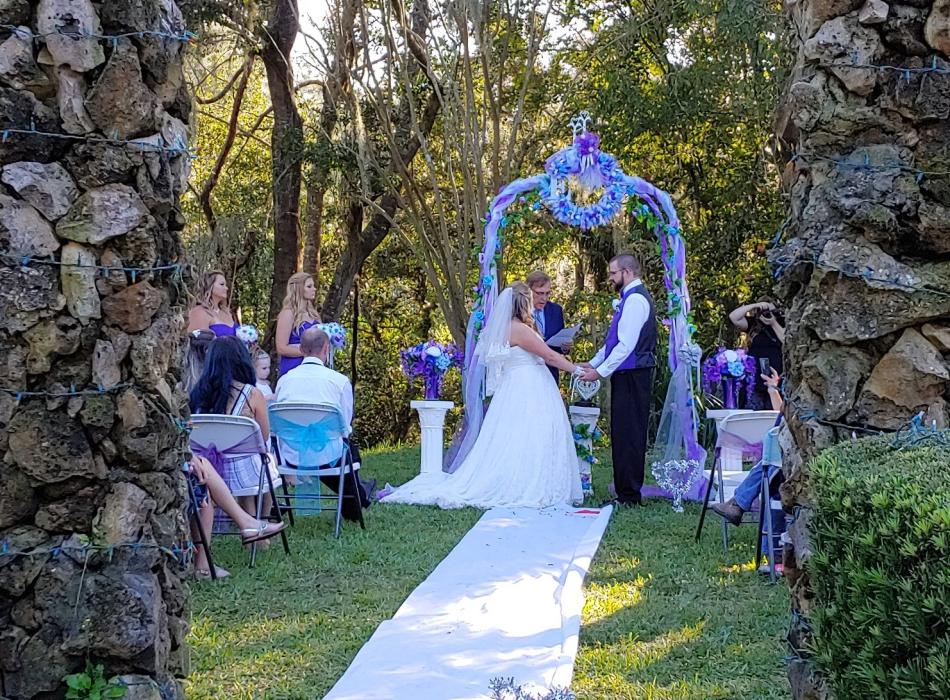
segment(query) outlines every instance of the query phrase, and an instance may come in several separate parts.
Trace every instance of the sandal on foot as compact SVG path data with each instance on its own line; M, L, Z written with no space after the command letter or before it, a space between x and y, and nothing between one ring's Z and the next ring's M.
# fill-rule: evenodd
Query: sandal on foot
M195 569L195 578L203 580L207 579L211 579L211 573L209 569ZM221 579L229 577L230 573L221 567L215 566L216 579Z
M248 544L254 542L271 538L282 531L286 527L284 522L275 523L267 522L260 522L258 527L242 529L241 532L242 544Z

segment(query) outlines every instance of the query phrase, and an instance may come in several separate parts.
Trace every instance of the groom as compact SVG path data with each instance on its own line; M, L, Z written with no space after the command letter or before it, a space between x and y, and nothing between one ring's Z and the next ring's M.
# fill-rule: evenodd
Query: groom
M656 360L655 355L657 334L653 299L640 279L641 269L639 261L631 254L622 253L611 260L608 267L610 281L621 295L605 343L586 367L582 379L592 381L609 377L611 384L611 422L612 454L616 504L627 507L640 505L644 475L651 393Z

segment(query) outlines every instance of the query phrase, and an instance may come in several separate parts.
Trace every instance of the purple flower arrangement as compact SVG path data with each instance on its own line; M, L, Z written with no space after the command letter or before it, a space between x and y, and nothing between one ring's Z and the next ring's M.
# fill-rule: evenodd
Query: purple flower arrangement
M402 370L411 382L417 377L423 377L425 400L438 400L446 372L453 367L463 368L464 352L454 344L444 344L430 340L411 347L400 352L400 362Z
M720 347L716 353L707 358L702 367L702 382L704 391L708 393L715 393L719 386L723 387L723 399L725 408L735 408L738 393L744 386L747 398L750 400L754 391L756 366L755 359L746 353L744 349L733 350Z

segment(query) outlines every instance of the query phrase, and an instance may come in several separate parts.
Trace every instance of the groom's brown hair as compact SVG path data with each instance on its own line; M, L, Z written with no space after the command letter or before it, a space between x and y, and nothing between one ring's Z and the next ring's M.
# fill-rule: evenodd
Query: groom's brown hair
M620 269L628 269L638 276L642 273L642 268L640 262L633 254L624 252L613 257L609 262L616 262Z

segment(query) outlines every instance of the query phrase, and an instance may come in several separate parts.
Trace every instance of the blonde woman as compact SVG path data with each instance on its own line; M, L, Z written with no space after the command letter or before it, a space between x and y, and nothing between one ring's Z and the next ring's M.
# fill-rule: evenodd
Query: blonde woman
M533 322L531 290L523 282L516 282L499 296L474 351L487 367L487 392L492 398L477 438L469 454L453 474L425 473L384 497L383 502L434 504L443 508L478 507L527 507L538 508L581 501L583 497L572 429L559 391L545 364L578 375L582 369L545 344Z
M204 274L199 282L197 290L197 304L189 312L187 333L191 333L197 330L209 330L219 337L224 336L235 336L238 325L235 321L227 305L229 290L224 273L217 270L213 270Z
M316 294L316 288L313 278L309 273L297 272L289 278L282 309L277 317L276 338L276 349L280 357L279 376L300 365L303 358L299 348L301 334L308 328L321 322L319 315L313 304Z

